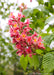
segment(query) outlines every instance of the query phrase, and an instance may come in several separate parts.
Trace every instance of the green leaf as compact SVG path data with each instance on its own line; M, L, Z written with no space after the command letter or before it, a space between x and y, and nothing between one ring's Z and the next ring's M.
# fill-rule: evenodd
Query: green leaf
M41 9L39 10L44 11L42 12L48 15L49 14L49 10L45 8L47 7L44 7L46 6L40 5L35 8L37 9Z
M39 4L43 4L45 2L42 0L37 0Z
M49 1L53 6L54 4L54 0L49 0Z
M48 33L51 29L52 32L54 32L54 25L49 25L49 26L46 30Z
M31 9L25 9L27 10L23 10L23 16L24 14L27 18L31 12Z
M52 35L48 35L43 38L46 44L49 45L51 45L49 44L53 41L51 40L54 40L54 34L50 34Z
M41 33L40 36L44 37L50 35L50 33Z
M44 73L41 75L53 75L53 73Z
M54 55L52 53L48 53L44 55L43 58L42 64L44 71L44 72L48 73L54 70Z
M22 55L20 59L21 66L22 66L25 71L28 63L28 60L27 55L25 58L24 55Z
M21 18L21 21L24 22L25 20L25 18Z
M44 52L42 50L38 49L36 51L37 54L42 54Z
M10 44L9 43L8 48L9 50L13 50L13 46Z
M42 5L40 5L35 8L37 9L42 9L40 10L44 11L44 6Z
M32 58L28 56L28 59L31 67L35 67L33 68L35 69L39 67L39 63L38 56L37 55L33 55Z
M54 19L54 15L50 17L45 21L45 25L46 24L53 20Z

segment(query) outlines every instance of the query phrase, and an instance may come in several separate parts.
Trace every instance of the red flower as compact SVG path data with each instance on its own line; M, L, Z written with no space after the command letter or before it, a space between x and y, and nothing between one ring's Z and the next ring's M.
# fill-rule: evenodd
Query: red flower
M22 39L26 39L26 34L23 32L21 35Z
M29 28L30 20L28 19L27 18L25 22L21 22L21 18L24 17L25 19L25 16L20 13L19 12L17 17L15 17L12 12L10 16L11 19L9 19L8 23L10 27L10 35L12 38L12 43L15 43L17 49L18 49L17 53L20 57L22 55L26 56L28 54L31 58L33 54L34 56L36 54L35 51L37 49L45 49L45 48L42 42L43 41L41 37L41 35L38 39L38 35L34 30L34 33L33 34L29 31L33 31L33 30L30 26Z
M29 1L32 2L32 0Z
M27 36L26 40L27 38L27 43L31 45L32 44L32 40L31 36Z
M23 2L20 7L19 5L20 11L21 12L23 12L24 9L27 9L27 7Z
M13 12L11 12L9 18L11 18L15 19L15 15L14 17Z
M26 52L27 54L31 54L32 51L30 47L28 47L27 49L26 47Z

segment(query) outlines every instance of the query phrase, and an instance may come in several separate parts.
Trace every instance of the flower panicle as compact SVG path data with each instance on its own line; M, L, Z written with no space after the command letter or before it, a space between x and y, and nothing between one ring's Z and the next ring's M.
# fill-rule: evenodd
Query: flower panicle
M20 13L19 12L16 18L13 14L14 13L11 13L10 18L8 22L8 24L10 27L10 35L12 38L12 42L15 43L16 49L18 50L17 53L19 56L24 55L25 56L29 54L30 57L33 57L31 56L37 54L35 53L36 49L45 49L44 44L41 42L43 41L41 37L42 36L38 37L38 35L35 31L33 32L33 29L29 26L30 22L30 21L31 20L27 19L23 22L22 23L21 19L26 17ZM30 32L32 31L33 33Z

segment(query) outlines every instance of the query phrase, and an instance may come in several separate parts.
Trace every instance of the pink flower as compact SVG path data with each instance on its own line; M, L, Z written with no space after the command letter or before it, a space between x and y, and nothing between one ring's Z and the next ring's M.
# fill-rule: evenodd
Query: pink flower
M34 37L32 41L33 41L33 44L37 44L37 42L38 38L36 37Z
M43 41L41 37L41 35L38 39L38 41L41 41L39 42Z
M25 58L26 54L27 55L26 51L23 52Z
M30 19L26 19L25 25L26 24L30 24Z
M21 49L21 47L20 43L18 44L16 44L16 48L19 49Z
M42 44L44 43L38 42L38 48L43 49L45 49L44 45Z
M29 46L26 50L27 55L28 54L31 54L32 51L30 47Z
M33 29L29 27L25 27L24 30L24 32L28 32Z
M27 9L27 7L23 2L20 7L19 5L20 11L21 12L23 12L24 9Z
M23 32L21 35L22 39L26 39L26 34Z
M21 57L22 53L19 49L16 53L17 53L19 57L20 55Z
M18 18L22 18L22 13L18 13Z
M20 41L20 37L17 37L16 40L18 43Z
M12 43L16 43L16 41L14 37L12 40Z
M22 30L24 26L24 23L23 22L19 22L20 26L21 31Z
M35 37L39 35L35 32L34 33L32 36L33 39Z
M25 18L25 15L23 15L21 16Z
M15 22L13 26L13 27L15 30L19 29L19 27L17 23Z
M18 53L18 56L21 56L22 54L23 53Z
M33 53L33 55L36 55L36 53Z
M32 0L29 1L32 2Z
M17 35L18 35L18 31L17 30L10 27L10 33L11 37L13 37Z
M11 18L15 19L15 15L14 17L13 12L11 12L9 18Z
M15 43L16 47L17 51L18 49L17 53L19 56L24 55L24 56L29 55L31 57L33 56L31 55L36 55L35 50L38 49L45 49L45 48L42 42L43 41L41 37L42 36L38 37L38 34L34 31L33 30L30 26L29 28L30 20L28 19L26 19L26 22L21 22L21 18L24 17L26 17L20 13L18 13L18 15L15 19L15 17L12 12L10 18L12 19L9 19L8 23L10 26L10 35L12 38L12 43ZM35 32L33 33L29 32L31 31Z
M31 42L32 40L31 36L27 36L26 40L27 38L27 43L31 45L33 43Z
M28 56L32 58L32 54L28 54L30 55Z
M8 21L8 24L13 26L14 24L12 20L10 18Z

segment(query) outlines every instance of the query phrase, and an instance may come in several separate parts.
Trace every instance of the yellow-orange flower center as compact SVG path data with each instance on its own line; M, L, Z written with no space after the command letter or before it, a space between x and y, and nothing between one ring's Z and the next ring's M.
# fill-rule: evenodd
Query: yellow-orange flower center
M38 41L36 40L38 39L34 39L34 42Z
M28 42L29 41L32 39L28 38Z
M39 42L39 45L41 45L41 42Z
M15 40L19 41L20 39L20 37Z
M21 17L21 14L17 15L20 17Z
M14 15L12 14L14 13L10 13L10 16Z
M13 27L16 28L17 27L17 23L16 25L15 23Z
M25 38L25 34L23 34L22 37Z
M15 30L12 32L16 33L18 31Z

